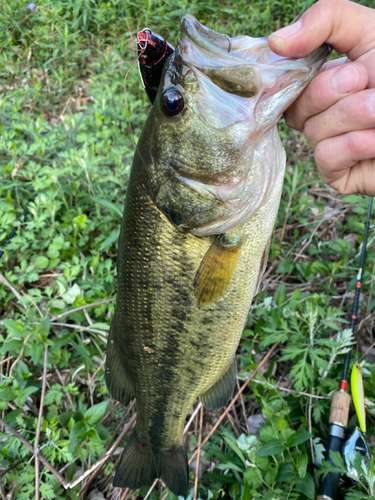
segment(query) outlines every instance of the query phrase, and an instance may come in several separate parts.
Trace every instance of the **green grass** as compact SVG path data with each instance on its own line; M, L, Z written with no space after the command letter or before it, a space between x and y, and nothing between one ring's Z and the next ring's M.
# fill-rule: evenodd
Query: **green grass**
M105 343L116 294L117 237L134 147L150 107L141 84L136 63L135 33L147 25L176 45L182 15L189 12L212 29L233 35L263 36L293 20L311 5L312 1L187 1L67 0L43 1L31 14L26 1L2 0L0 7L0 242L5 242L14 225L19 227L0 262L0 273L8 281L0 284L0 408L3 420L34 446L41 398L44 356L47 349L46 388L39 442L41 453L68 482L73 482L111 447L111 435L118 436L117 426L133 414L109 399L104 380ZM273 343L281 342L274 356L245 392L244 402L235 405L235 413L205 445L204 461L216 466L199 483L200 498L297 499L314 498L315 488L310 431L314 440L314 460L321 458L321 440L327 436L330 400L324 398L338 386L347 337L339 337L348 326L368 199L357 195L342 197L328 191L321 182L305 140L281 123L280 131L288 151L289 165L270 254L272 269L250 311L249 321L239 348L242 376L248 376ZM3 427L0 436L0 496L23 500L35 498L35 463L29 450ZM360 308L361 327L355 360L366 359L365 395L374 403L375 375L371 346L375 299L372 295L375 252L371 235ZM46 467L40 464L39 499L76 499L84 482L67 491ZM87 490L100 489L108 499L119 498L110 485L116 454L99 473ZM347 488L346 499L373 498L368 476L359 486ZM263 426L257 436L247 436L246 417L263 414ZM60 152L92 99L92 104L66 150ZM93 307L68 314L69 309L101 302ZM216 418L205 413L205 433ZM189 436L190 449L197 443L196 431ZM21 221L24 208L29 206L29 214ZM368 436L373 434L374 426L370 419ZM148 490L144 487L139 495L142 499ZM350 423L356 423L353 409ZM149 498L159 497L155 489Z

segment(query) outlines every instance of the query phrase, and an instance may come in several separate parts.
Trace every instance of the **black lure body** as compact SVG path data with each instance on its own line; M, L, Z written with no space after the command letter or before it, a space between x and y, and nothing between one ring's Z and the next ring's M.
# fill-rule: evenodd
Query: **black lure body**
M138 33L137 37L139 60L139 67L144 86L151 103L153 103L155 99L160 81L164 65L169 56L174 52L174 48L165 40L160 36L147 28L145 28Z

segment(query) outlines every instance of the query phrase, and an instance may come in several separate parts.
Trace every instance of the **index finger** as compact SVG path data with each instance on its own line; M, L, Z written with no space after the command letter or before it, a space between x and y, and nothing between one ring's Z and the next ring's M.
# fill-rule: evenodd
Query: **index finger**
M303 131L306 120L312 116L317 115L333 105L344 97L357 91L365 89L368 82L367 70L360 64L352 62L348 64L334 64L331 68L321 72L317 75L293 104L289 108L284 114L286 122L288 126L298 130ZM331 61L338 62L341 60Z
M270 49L280 55L292 57L304 57L320 46L324 42L329 43L339 54L346 53L351 60L355 60L373 50L375 51L375 36L374 32L375 10L346 0L320 0L306 11L297 22L274 33L269 37Z

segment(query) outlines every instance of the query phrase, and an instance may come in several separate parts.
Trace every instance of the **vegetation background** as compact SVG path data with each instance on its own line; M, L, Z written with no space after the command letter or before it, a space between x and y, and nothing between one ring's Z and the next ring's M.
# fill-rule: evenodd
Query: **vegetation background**
M112 488L113 471L136 418L134 403L127 409L110 399L105 386L103 369L106 339L115 304L117 239L134 147L150 107L142 87L136 63L136 33L147 25L176 45L182 14L191 13L210 28L233 35L263 36L292 21L313 3L309 0L144 0L41 0L34 5L22 0L0 1L0 241L3 246L13 228L19 229L0 260L0 499L74 499L177 498L160 484L134 492ZM317 474L314 464L322 463L323 440L327 437L330 394L339 386L343 355L351 340L348 328L368 201L364 196L340 196L322 184L305 138L280 123L280 132L288 153L288 166L280 209L271 247L269 266L260 292L254 301L239 349L239 388L243 377L254 376L229 411L205 413L196 404L186 429L189 451L192 458L190 499L315 499ZM353 360L365 361L365 390L368 401L368 437L374 445L373 409L375 384L373 329L375 310L373 291L375 255L372 225L360 307L357 349ZM360 484L345 483L341 495L347 499L375 498L375 471L373 463L361 472ZM206 442L199 450L199 468L193 454L203 438ZM268 353L268 359L254 375L253 370ZM355 426L356 418L352 408L350 424ZM200 482L193 487L198 469ZM213 429L221 414L221 426ZM373 7L372 0L359 2Z

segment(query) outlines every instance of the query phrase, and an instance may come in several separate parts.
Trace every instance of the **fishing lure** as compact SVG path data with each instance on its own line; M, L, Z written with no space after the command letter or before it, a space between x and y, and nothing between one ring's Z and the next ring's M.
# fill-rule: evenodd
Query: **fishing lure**
M353 401L357 415L361 431L365 433L366 431L366 417L364 397L364 391L362 373L362 368L360 364L354 364L351 375L351 389Z
M146 93L152 103L154 102L161 78L164 65L169 56L174 52L174 48L164 39L159 35L152 32L149 28L145 28L138 33L137 37L139 60L139 68Z

